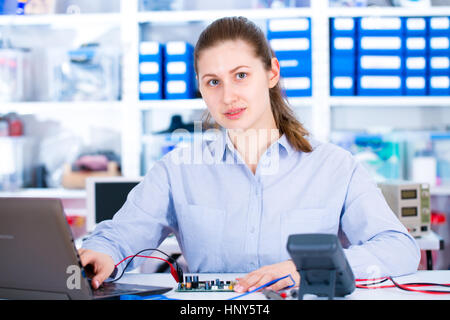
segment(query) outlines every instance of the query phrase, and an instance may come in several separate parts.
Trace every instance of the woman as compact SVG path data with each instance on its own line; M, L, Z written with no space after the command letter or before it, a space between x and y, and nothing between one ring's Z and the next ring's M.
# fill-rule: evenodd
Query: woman
M356 163L350 153L331 144L319 142L309 137L308 133L296 119L281 95L279 64L261 30L247 19L234 17L216 20L203 31L195 48L194 61L199 89L213 119L223 129L213 141L203 140L189 148L176 150L167 155L148 172L143 182L133 189L124 205L111 221L102 222L83 244L80 254L83 265L92 265L95 274L93 282L95 288L111 275L115 263L146 248L156 248L171 231L175 234L191 272L234 272L247 273L234 289L240 292L251 290L276 278L291 274L298 285L299 275L286 250L287 237L291 234L320 232L337 234L341 229L352 245L344 250L356 277L391 275L396 276L416 271L421 254L415 242L389 208L378 188L360 164ZM272 289L277 290L290 285L290 278L272 284Z

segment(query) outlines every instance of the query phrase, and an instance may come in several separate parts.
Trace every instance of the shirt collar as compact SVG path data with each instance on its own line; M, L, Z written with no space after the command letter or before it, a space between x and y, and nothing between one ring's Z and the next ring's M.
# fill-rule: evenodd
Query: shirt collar
M288 157L289 156L290 156L294 150L292 146L289 142L285 134L283 134L277 141L277 142L285 151Z
M212 150L216 159L220 159L224 160L226 153L226 149L233 153L235 152L235 148L228 134L228 130L224 129L218 134L216 139L214 140L214 144ZM289 142L285 134L283 134L279 139L272 144L271 149L276 144L282 147L278 148L280 155L284 152L289 157L295 150Z

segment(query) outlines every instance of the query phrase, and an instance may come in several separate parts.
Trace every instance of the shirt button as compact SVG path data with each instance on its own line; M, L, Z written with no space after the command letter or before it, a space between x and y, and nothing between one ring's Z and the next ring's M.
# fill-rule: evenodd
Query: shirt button
M251 227L250 232L251 233L253 234L255 231L255 227Z

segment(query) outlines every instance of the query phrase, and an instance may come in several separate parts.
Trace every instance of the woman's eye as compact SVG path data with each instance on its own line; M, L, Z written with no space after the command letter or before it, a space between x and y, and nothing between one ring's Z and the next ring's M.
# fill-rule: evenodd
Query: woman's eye
M246 78L247 74L243 72L239 72L241 73L237 73L237 77L238 79L242 79Z
M209 80L208 83L210 86L217 86L219 82L218 80L212 79L213 80Z

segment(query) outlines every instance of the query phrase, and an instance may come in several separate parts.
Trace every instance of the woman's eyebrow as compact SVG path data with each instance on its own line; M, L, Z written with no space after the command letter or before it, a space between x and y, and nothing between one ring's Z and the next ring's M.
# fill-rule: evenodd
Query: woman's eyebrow
M241 68L250 68L250 67L245 65L242 65L238 66L230 70L229 73L233 73L237 70ZM202 79L209 76L212 77L217 77L217 75L215 74L209 73L204 75L203 74Z

